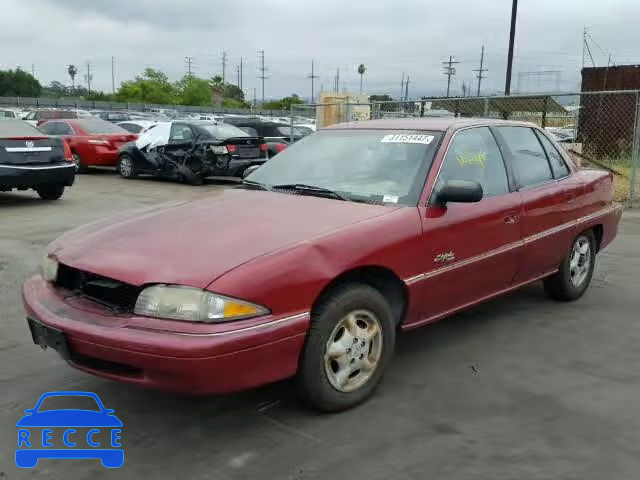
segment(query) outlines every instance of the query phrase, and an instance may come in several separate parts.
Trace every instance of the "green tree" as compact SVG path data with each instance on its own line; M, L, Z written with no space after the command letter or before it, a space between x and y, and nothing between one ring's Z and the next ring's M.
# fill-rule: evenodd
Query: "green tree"
M212 99L212 91L210 83L206 80L198 78L192 75L185 75L180 81L176 83L176 88L180 98L179 103L183 105L191 105L196 106L207 105L211 105Z
M248 108L249 104L245 100L244 93L240 88L235 85L223 82L222 77L218 76L214 76L209 82L214 102L225 108Z
M279 100L268 101L263 104L263 108L271 110L286 110L290 109L292 105L301 104L305 103L302 101L296 93L288 97L285 97Z
M70 88L58 81L53 81L48 85L43 88L41 93L44 97L59 98L67 96L70 94Z
M142 76L138 76L133 80L123 82L115 96L115 100L123 102L138 102L162 104L174 104L178 102L179 98L178 92L176 86L169 81L167 76L163 72L150 68L146 68Z
M30 74L18 68L15 70L0 71L0 96L13 96L36 97L40 96L42 89L41 84Z

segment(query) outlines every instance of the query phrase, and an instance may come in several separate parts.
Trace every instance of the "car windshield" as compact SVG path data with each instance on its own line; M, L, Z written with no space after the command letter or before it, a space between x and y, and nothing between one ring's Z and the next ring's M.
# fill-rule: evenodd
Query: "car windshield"
M320 131L295 143L248 176L247 180L269 186L298 184L319 187L337 192L343 196L380 202L416 205L438 144L440 132L393 131L356 129Z
M78 126L90 134L125 134L129 132L119 126L109 122L103 120L97 119L93 119L89 120L81 120L76 122Z
M214 138L222 140L230 138L241 137L249 137L250 135L246 132L239 128L233 125L227 124L207 124L200 127L213 136Z
M71 409L93 411L102 411L93 397L86 395L56 395L44 398L38 409L38 412L67 409Z

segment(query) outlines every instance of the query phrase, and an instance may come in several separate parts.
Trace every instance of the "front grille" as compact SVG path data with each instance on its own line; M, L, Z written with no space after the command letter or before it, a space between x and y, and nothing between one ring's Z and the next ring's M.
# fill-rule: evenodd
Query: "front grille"
M134 286L112 279L64 265L60 263L57 278L55 284L60 287L73 293L88 299L119 312L128 312L133 311L137 298L142 288Z
M255 158L260 156L260 151L259 147L255 146L243 146L239 145L237 151L238 157L243 158Z

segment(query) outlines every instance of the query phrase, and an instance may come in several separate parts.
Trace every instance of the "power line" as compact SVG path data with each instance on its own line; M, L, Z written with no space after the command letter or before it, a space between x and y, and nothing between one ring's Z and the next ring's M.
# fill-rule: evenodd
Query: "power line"
M222 66L222 76L223 84L225 83L226 79L226 74L227 56L227 52L224 50L223 49L221 62Z
M453 56L450 56L448 62L442 62L444 68L444 72L448 79L447 82L447 91L446 96L449 97L450 93L451 77L456 75L456 68L452 66L460 62L454 60Z
M477 79L478 79L477 86L477 96L480 96L481 92L481 83L483 78L485 78L483 75L484 71L485 72L489 70L485 68L483 68L484 64L484 58L485 48L483 44L481 51L480 67L477 70L473 70L474 72L478 72ZM471 82L470 85L471 87Z
M266 78L265 71L269 68L265 67L265 51L263 50L259 50L258 52L260 60L260 67L259 69L261 74L258 78L262 79L261 80L262 86L262 102L264 105L265 101L265 81L267 77Z
M194 64L193 66L194 61L194 57L188 56L184 56L187 70L187 74L188 76L192 76L192 71Z
M315 63L312 59L311 66L311 74L307 76L311 81L311 96L310 103L314 103L315 96L314 85L314 80L319 78L319 76L315 75L314 71L314 67Z

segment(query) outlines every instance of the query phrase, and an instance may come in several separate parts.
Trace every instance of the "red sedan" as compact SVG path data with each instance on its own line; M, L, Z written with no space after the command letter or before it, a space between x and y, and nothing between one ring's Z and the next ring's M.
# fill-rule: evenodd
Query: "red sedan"
M545 131L526 123L431 118L374 121L336 126L305 137L249 175L242 186L197 202L167 204L156 209L98 222L65 234L49 246L42 273L25 282L23 296L34 342L54 347L74 367L99 376L136 384L191 393L222 393L249 388L297 375L303 395L318 408L337 411L355 405L371 394L390 364L397 331L418 327L540 279L551 297L562 301L576 300L585 293L593 274L596 254L614 240L622 210L612 203L612 177L609 173L577 168Z
M120 146L136 140L137 136L114 124L100 119L79 119L51 120L39 126L40 130L49 135L61 137L70 146L79 173L85 172L90 166L106 166L113 167L117 166Z

